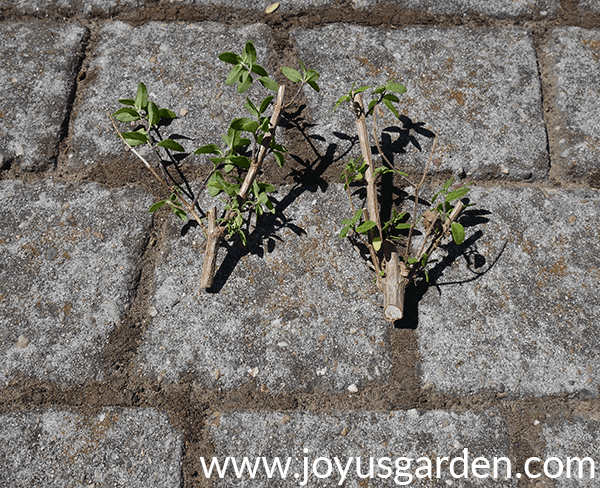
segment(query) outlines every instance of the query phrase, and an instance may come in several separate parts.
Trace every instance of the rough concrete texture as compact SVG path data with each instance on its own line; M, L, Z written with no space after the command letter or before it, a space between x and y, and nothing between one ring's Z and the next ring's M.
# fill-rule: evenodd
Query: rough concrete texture
M457 414L453 412L437 411L420 412L414 409L408 411L331 413L326 416L301 412L255 413L240 412L216 415L210 429L215 447L215 454L222 466L226 456L242 457L248 456L253 466L255 457L264 456L270 465L278 455L284 468L288 458L292 458L286 480L282 481L278 471L271 481L266 480L262 464L258 472L262 479L236 480L231 465L229 475L220 480L213 474L214 486L281 486L284 482L297 486L305 480L305 465L311 470L317 458L327 458L332 467L331 476L323 477L328 471L327 460L320 460L316 466L322 479L318 480L314 474L308 477L309 486L342 486L354 487L365 486L366 481L358 478L356 457L360 457L360 470L364 478L370 471L370 457L374 458L373 476L368 479L368 486L410 485L416 487L431 486L432 480L419 478L427 475L427 471L415 472L419 466L426 466L427 461L418 458L428 458L432 464L432 478L436 485L457 487L490 486L490 479L478 479L472 475L471 468L474 459L484 455L492 464L494 457L510 456L509 438L505 422L495 411ZM468 479L455 479L449 469L449 459L441 463L439 479L436 471L437 457L445 456L450 459L464 456L464 449L468 450ZM509 487L516 486L515 471L512 465L512 479L503 479L507 466L500 461L498 470L499 478L493 486ZM344 484L335 460L336 456L342 469L349 468ZM460 461L453 464L455 474L463 474L464 463ZM399 460L400 471L395 469L396 460L401 457L411 458L408 470L406 460ZM389 458L384 463L391 471L379 466L377 461L382 458Z
M546 444L545 461L552 457L559 459L549 461L548 468L551 474L558 474L562 463L563 470L562 475L554 481L557 488L570 488L574 486L585 488L598 486L598 460L600 459L599 434L600 423L597 419L593 420L576 417L569 420L562 418L549 418L545 423L542 429L542 435ZM592 459L595 469L592 477L590 458Z
M125 146L117 138L103 107L108 106L111 113L124 106L117 101L123 98L134 99L139 81L147 86L149 98L159 106L173 111L179 116L164 131L162 136L173 138L191 152L205 144L222 144L221 134L225 134L233 117L249 116L242 106L249 92L237 94L237 85L224 86L231 66L219 60L217 56L226 51L241 53L247 40L253 40L257 51L258 61L269 73L273 72L269 64L270 42L270 29L263 25L253 25L236 28L214 23L176 25L151 22L136 28L120 21L109 24L100 31L101 39L97 46L89 67L93 73L74 124L74 155L69 162L75 167L94 165L104 158L125 155ZM127 124L120 124L121 130L134 130ZM251 87L260 94L258 87Z
M18 14L34 15L39 16L44 15L49 16L63 15L70 16L75 15L79 16L108 15L113 14L120 10L125 11L135 8L143 7L147 2L144 0L54 0L51 2L44 0L0 0L0 8L5 9L14 9Z
M151 219L147 209L151 201L145 192L132 189L110 190L97 184L82 184L78 187L48 181L35 184L7 180L0 182L0 200L4 203L0 209L0 347L0 380L2 384L16 376L23 375L60 383L79 383L104 377L101 362L108 335L120 321L132 294L132 289L139 274L139 262Z
M460 247L449 246L449 254L431 270L437 284L427 291L418 305L418 333L422 361L420 369L423 384L434 383L437 390L465 394L487 389L518 395L547 395L578 392L586 398L598 395L600 363L598 353L599 341L596 326L600 317L600 308L596 296L600 271L600 259L596 251L599 235L597 216L600 209L600 194L593 190L493 189L473 189L471 197L477 206L465 212L466 240Z
M463 14L465 15L473 13L494 17L502 18L522 16L527 16L544 17L548 15L556 13L559 3L557 0L503 0L491 2L486 0L447 0L442 2L438 0L397 0L393 3L402 5L408 9L422 9L432 13L441 14ZM379 3L384 3L379 0L352 0L352 4L357 8L364 8L371 7Z
M55 163L58 153L58 145L65 130L64 124L67 116L68 103L71 98L81 54L82 40L87 30L83 26L46 23L31 25L20 23L0 23L0 106L0 169L7 169L13 164L18 164L23 169L32 170Z
M250 381L274 391L341 390L367 382L386 378L390 367L387 326L381 318L381 310L367 298L380 302L380 296L362 259L349 242L338 238L340 222L350 214L348 196L338 184L328 188L326 193L305 188L284 189L276 196L278 217L264 216L263 223L251 237L248 252L230 248L226 254L221 249L214 287L218 294L199 292L203 237L199 230L190 232L183 238L178 234L170 239L156 270L153 320L139 349L143 371L174 382L188 373L196 375L201 383L210 387L232 388Z
M548 126L553 157L552 177L568 181L583 181L596 188L600 187L600 166L598 162L600 155L600 94L597 87L600 82L600 30L588 30L576 27L555 29L552 33L551 41L544 51L548 65L549 81L552 85L554 106L558 123Z
M106 487L121 486L145 488L177 488L181 486L182 441L180 436L170 425L166 415L153 409L129 409L105 408L98 415L88 416L55 408L46 410L0 416L0 488L59 487Z
M314 137L325 138L320 143L322 148L336 146L335 156L340 157L354 145L353 153L360 154L357 141L348 140L357 133L350 104L342 104L334 114L333 108L337 99L349 91L353 83L375 86L393 78L407 86L407 93L400 95L401 123L386 111L386 118L378 121L380 130L390 128L384 135L384 150L390 155L406 152L406 156L396 159L396 164L411 171L420 171L424 168L435 132L439 130L438 158L439 169L451 171L460 176L517 180L539 180L546 177L549 169L537 66L530 33L520 29L485 29L416 27L385 31L359 26L336 24L317 29L293 31L292 36L298 48L299 58L321 73L321 94L306 93L312 119L317 125L310 130ZM419 135L416 142L425 149L420 153L408 135Z

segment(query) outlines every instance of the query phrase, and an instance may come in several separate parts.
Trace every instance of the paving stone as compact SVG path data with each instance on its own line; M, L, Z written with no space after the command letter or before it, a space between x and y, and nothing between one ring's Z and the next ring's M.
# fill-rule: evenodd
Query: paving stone
M574 486L585 488L597 486L598 468L598 461L600 457L600 439L598 435L600 424L597 420L585 419L577 417L569 420L562 418L549 418L545 423L542 430L542 435L546 444L546 452L542 461L546 462L549 458L554 457L559 459L549 461L547 467L550 474L555 475L561 474L554 481L556 488L570 488ZM591 465L589 458L594 464L593 478L590 469ZM560 464L562 464L563 470L560 474Z
M23 23L0 23L0 90L2 94L0 101L0 168L5 169L16 163L26 171L46 166L55 162L66 116L69 97L71 97L82 49L82 41L87 29L78 25L65 25L50 23L27 24Z
M551 42L544 50L548 66L549 81L552 87L554 104L554 124L550 124L548 129L550 138L552 155L552 177L569 182L582 181L596 188L600 187L600 167L598 160L600 153L600 93L596 87L600 82L600 30L587 30L575 27L555 29L552 33Z
M578 0L578 5L580 9L584 8L589 9L596 12L600 12L600 6L596 0Z
M136 189L110 190L97 184L81 184L76 188L70 185L48 181L34 184L5 180L0 183L0 197L3 203L0 213L0 302L0 380L2 384L20 374L63 384L102 379L102 353L109 334L121 320L139 272L139 263L151 217L147 210L151 200L146 193Z
M384 381L390 369L387 325L383 322L381 310L366 297L380 303L381 299L359 254L347 240L338 239L341 220L350 213L347 195L341 186L330 186L326 192L302 187L281 189L276 198L279 218L264 216L260 227L249 241L249 254L235 247L220 251L214 288L219 293L200 293L199 288L203 254L203 236L200 230L189 232L182 238L179 231L170 239L155 273L154 318L140 347L140 366L145 373L174 382L189 373L195 375L200 383L209 387L230 389L251 381L272 391L291 390L311 391L317 389L338 391L373 380Z
M413 302L425 293L418 305L418 334L422 361L420 369L422 384L433 382L438 390L466 394L484 389L490 389L512 394L550 395L576 392L593 397L598 395L600 359L597 353L600 343L596 325L600 317L598 297L598 281L600 277L600 259L597 252L599 233L597 218L600 207L600 193L593 190L574 190L479 188L473 190L471 198L477 206L465 212L466 240L460 247L450 246L448 256L443 258L430 273L436 280L436 285L412 297Z
M427 467L424 457L431 461L433 482L438 486L489 486L494 460L510 455L510 441L505 422L494 410L481 413L466 412L458 415L454 412L409 410L386 412L335 412L327 415L302 412L250 413L242 412L219 414L213 418L209 428L215 448L215 454L222 467L226 457L238 457L238 465L246 455L253 467L256 458L260 456L271 466L275 457L279 457L283 468L291 457L286 482L305 482L305 465L311 472L314 464L322 479L318 480L314 474L309 476L309 486L365 486L366 480L358 478L356 457L360 457L360 468L363 478L370 474L369 464L373 458L373 476L368 481L369 486L390 486L393 480L393 485L431 486L431 480L421 479L428 474L425 470L417 472L417 467ZM244 479L236 479L230 460L228 475L221 479L213 472L214 486L281 486L282 481L278 470L269 482L262 463L257 471L261 479L251 479L245 472ZM514 464L510 464L513 478L505 480L506 466L505 461L497 461L499 479L494 481L494 486L516 486ZM479 456L489 459L491 470L477 470L477 474L488 474L488 479L479 479L472 475L472 461ZM464 475L464 461L454 462L452 474L449 468L450 460L456 457L463 458L467 449L467 478L457 479L451 474ZM440 477L436 473L437 458L448 457L445 462L440 461ZM344 484L338 465L347 470ZM332 467L330 476L324 477L328 470L328 462ZM206 468L210 466L211 459L205 461ZM402 457L411 458L410 464L406 461ZM400 469L396 470L396 461Z
M116 14L119 10L123 11L138 7L142 7L147 3L143 0L58 0L50 2L43 0L0 0L0 8L7 9L13 9L20 14L39 15L62 15L67 16L78 15Z
M254 40L260 64L271 73L268 56L272 51L269 28L259 23L237 29L216 23L200 23L196 24L151 22L136 28L122 22L107 24L101 31L99 42L93 54L89 69L94 73L93 80L86 88L82 105L75 120L73 135L74 156L70 160L73 167L96 165L105 158L125 155L124 146L116 137L111 124L104 110L107 105L112 112L123 106L116 101L122 98L135 98L138 83L143 82L148 88L149 98L161 108L167 108L182 116L165 128L164 137L172 135L190 152L208 143L222 144L221 134L226 134L232 118L248 115L242 107L249 92L238 94L235 86L224 85L231 66L219 60L218 55L226 51L241 52L247 40ZM200 156L190 156L200 161ZM124 45L128 51L124 55ZM252 87L260 93L258 87ZM124 123L121 128L127 130Z
M429 12L440 14L461 14L478 13L483 15L501 18L512 17L538 15L541 17L556 13L559 6L559 2L555 0L495 0L493 3L485 0L447 0L443 2L436 0L395 0L393 3L404 7L408 9L425 9ZM352 0L352 4L357 8L361 8L372 7L380 2L380 0Z
M181 472L182 458L182 439L169 423L167 416L153 409L129 409L105 408L99 414L91 416L54 408L42 411L14 414L0 415L0 488L57 487L105 487L112 486L173 488L182 486Z
M359 155L358 143L348 139L357 133L349 104L342 105L334 112L335 101L350 90L354 80L358 86L382 84L392 77L406 85L408 92L400 96L400 111L402 123L390 116L379 122L380 129L389 128L383 148L395 159L395 164L411 171L422 171L425 166L435 131L439 130L437 161L440 169L475 178L495 178L513 180L542 180L548 175L548 160L537 65L531 35L523 29L484 29L420 27L382 31L368 27L334 24L318 29L293 31L292 36L298 48L300 59L321 73L319 94L306 92L312 123L317 124L310 131L314 143L323 152L334 152L334 158L347 158L346 151ZM410 126L417 130L415 142L424 148L420 153L408 138Z

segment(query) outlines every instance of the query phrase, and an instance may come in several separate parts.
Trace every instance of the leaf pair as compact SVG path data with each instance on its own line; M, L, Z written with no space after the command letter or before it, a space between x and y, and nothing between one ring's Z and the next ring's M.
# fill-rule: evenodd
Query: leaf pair
M278 89L278 84L268 76L268 74L264 68L256 63L257 57L256 50L252 42L248 41L245 45L244 49L240 55L230 52L225 52L219 55L219 59L224 62L234 65L225 82L225 85L230 85L238 83L237 89L239 94L247 91L254 81L251 72L259 76L258 81L266 88L276 92Z
M306 70L304 65L300 60L299 63L303 71L302 75L296 70L292 68L286 67L281 67L281 72L291 81L295 83L299 82L308 84L310 86L317 92L321 90L316 82L320 77L319 73L312 69Z

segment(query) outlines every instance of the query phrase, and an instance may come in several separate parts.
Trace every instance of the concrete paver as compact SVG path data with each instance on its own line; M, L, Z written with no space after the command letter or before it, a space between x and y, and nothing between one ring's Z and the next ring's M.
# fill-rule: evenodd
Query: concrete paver
M394 3L408 9L425 10L428 12L439 14L464 14L477 13L483 15L500 18L507 18L521 16L529 16L544 17L553 14L558 10L559 4L558 0L498 0L491 2L484 0L447 0L442 2L435 0L396 0ZM357 8L363 8L372 7L380 2L380 0L352 0L352 4Z
M66 117L68 101L72 94L82 49L82 40L87 30L82 26L73 24L40 23L34 26L23 23L0 23L0 30L0 115L0 169L8 169L12 164L19 165L22 169L31 170L54 164L58 155L58 146Z
M228 474L222 480L212 474L216 486L268 486L281 486L285 482L297 486L306 481L306 472L311 472L314 465L321 480L313 472L308 478L308 486L328 486L341 485L351 487L364 486L366 479L361 480L357 473L357 461L363 478L370 474L368 481L369 486L409 485L417 487L431 486L431 480L421 479L428 474L426 470L417 471L418 467L427 467L426 457L432 464L431 476L436 485L465 487L489 486L491 473L488 469L488 479L477 479L471 472L473 460L481 456L486 457L492 466L494 456L498 458L510 456L509 438L505 422L494 410L481 413L466 412L458 415L454 412L409 410L385 412L332 412L326 415L301 412L250 413L246 412L227 413L215 416L209 429L215 446L215 455L222 466L227 456L242 458L247 455L252 466L256 457L265 457L269 467L278 456L283 468L291 457L286 479L282 482L279 470L269 481L261 465L257 471L261 479L236 479L230 463ZM468 479L456 479L449 470L450 459L464 456L467 449ZM506 472L506 461L498 461L498 479L493 486L509 487L516 486L515 469L511 463L512 479L501 479ZM464 462L458 461L453 464L453 474L464 474ZM440 474L437 476L437 458L448 457L445 462L440 461ZM206 468L210 466L211 459L205 461ZM346 474L343 479L338 464ZM412 459L396 461L403 456Z
M176 488L181 487L182 439L169 423L167 416L153 409L130 409L106 408L96 415L90 416L53 408L46 410L0 416L0 488L96 487L121 486L145 488Z
M383 84L391 77L407 86L407 93L400 95L399 113L408 118L401 123L391 115L379 123L380 130L392 126L387 135L394 153L406 151L406 156L397 157L395 164L412 171L423 171L434 132L439 131L438 157L440 170L449 170L460 176L517 180L542 180L547 176L549 168L537 65L531 35L523 29L486 29L415 27L384 31L366 27L341 24L333 24L319 29L294 30L291 35L298 48L299 58L321 73L319 94L306 92L312 122L317 125L310 132L326 140L313 142L325 152L327 148L336 147L336 156L343 155L352 145L347 139L357 134L349 104L341 105L334 114L333 108L337 99L349 91L354 80L358 86ZM431 138L416 136L424 150L419 153L408 141L408 128L413 124L423 123ZM358 143L354 143L354 153L359 154Z
M598 160L600 153L600 94L596 88L600 82L600 30L588 30L576 27L556 28L552 33L551 43L543 50L547 58L549 79L553 92L553 108L556 112L555 120L558 122L548 127L553 155L552 177L569 182L584 181L596 188L600 187L600 167Z
M71 167L78 168L95 165L104 158L124 155L124 146L116 137L103 107L108 107L113 112L122 106L117 100L123 98L135 98L138 83L143 82L148 88L149 98L161 108L168 108L180 116L165 129L164 138L174 134L177 140L190 152L205 144L222 144L221 134L225 134L233 117L249 116L242 106L249 93L238 94L235 86L224 85L231 66L219 60L218 55L226 51L240 53L248 40L253 40L257 49L258 61L268 72L273 73L270 63L271 44L269 27L259 24L245 26L238 29L216 23L180 24L151 22L135 28L121 21L107 24L100 32L101 38L88 68L95 73L94 79L86 88L84 99L74 123L73 136L73 156L70 160ZM123 123L122 130L128 130Z
M156 290L153 298L154 318L146 333L140 352L141 367L145 372L173 382L189 373L196 374L203 385L228 389L253 380L271 391L324 389L337 391L372 380L383 380L390 371L387 325L382 321L381 310L365 297L381 302L370 273L359 255L347 241L337 238L341 220L350 214L348 196L339 185L328 187L326 192L304 189L290 193L284 187L276 197L284 223L265 216L257 236L251 241L249 255L232 249L225 262L225 252L221 249L215 284L219 289L218 294L199 292L203 237L200 231L190 232L183 238L178 235L171 238L156 270L155 278Z
M451 252L432 271L438 282L423 297L418 306L418 334L422 360L421 375L423 384L433 382L439 391L468 394L485 388L515 394L551 395L567 392L598 396L600 359L597 353L600 340L596 326L600 317L600 308L596 297L600 275L600 260L596 251L599 235L597 216L600 209L600 194L593 190L563 190L479 188L468 194L477 206L465 212L466 239L460 249L450 245Z
M138 189L109 190L97 184L82 184L77 187L50 181L34 184L5 180L0 183L0 195L3 205L0 209L0 347L0 381L2 385L19 374L60 383L78 383L103 377L101 360L108 335L120 321L131 297L132 288L140 271L138 260L141 256L151 219L147 209L151 201L146 193Z
M551 475L562 474L555 481L557 488L568 488L575 486L584 488L597 486L597 463L600 458L599 439L598 435L600 424L597 419L593 420L575 417L569 420L562 418L548 418L542 427L542 435L546 444L546 450L543 462L553 457L558 458L548 462L548 469ZM594 464L594 470L591 469L590 458ZM561 465L563 470L561 474Z

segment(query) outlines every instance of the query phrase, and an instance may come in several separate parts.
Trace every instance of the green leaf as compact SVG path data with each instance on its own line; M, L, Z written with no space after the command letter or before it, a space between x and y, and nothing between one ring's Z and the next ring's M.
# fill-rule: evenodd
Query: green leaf
M465 236L464 227L460 224L457 222L452 222L451 226L451 230L454 242L458 245L462 244L464 240Z
M240 77L242 73L247 72L246 68L242 65L235 65L230 72L225 82L225 85L231 85L237 82Z
M382 93L386 90L386 86L382 85L380 86L378 86L372 93L372 95L374 95Z
M149 142L148 137L144 129L140 129L140 130L132 132L128 132L122 133L123 138L132 146L135 146L145 144Z
M407 92L406 88L403 84L392 82L390 82L386 85L388 90L397 93L401 94Z
M267 97L262 101L258 110L259 114L262 114L268 107L271 104L272 100L276 97L272 96L268 96L270 97Z
M449 189L451 185L454 180L454 177L452 177L444 184L443 191L447 192Z
M257 79L263 86L269 90L276 92L278 91L279 87L279 86L275 81L270 78L266 76L261 77Z
M246 98L247 101L243 105L250 114L256 117L259 117L260 112L259 111L252 102L249 98Z
M167 149L176 151L181 152L185 152L185 150L180 144L176 142L171 139L167 139L158 143L157 146L166 148Z
M470 191L470 188L466 187L462 187L454 190L449 193L446 197L445 202L449 203L457 199L461 198L465 195Z
M359 221L363 214L363 209L358 209L353 217L350 222L352 225L353 226Z
M119 99L118 102L125 105L131 106L135 106L135 101L131 99Z
M166 201L162 200L155 203L149 208L149 212L152 213L156 211L162 207L164 204L165 206Z
M238 85L238 93L242 93L248 90L248 88L252 85L253 81L253 79L249 72L245 71L244 71L240 77Z
M388 94L383 97L384 100L388 100L392 102L398 103L399 101L398 97L395 97L397 96L390 94Z
M354 95L358 93L361 93L371 88L371 86L363 86L354 91L353 92Z
M241 62L241 58L237 54L230 52L225 52L221 54L217 57L222 61L231 64L237 65Z
M408 222L404 222L406 223L401 223L397 224L395 228L399 230L408 229L410 228L412 224Z
M376 226L376 222L368 220L357 226L356 231L362 234L366 234L369 230Z
M351 99L349 95L344 95L337 100L334 110L337 110L338 107L341 103L346 102L348 101L348 103Z
M123 122L128 122L135 121L141 119L139 115L137 110L134 108L123 107L115 112L113 115L118 121Z
M274 151L273 154L276 161L279 167L283 167L284 165L284 158L283 154L277 151Z
M253 64L251 71L255 73L261 77L268 77L268 73L267 72L264 68L257 64Z
M255 48L252 42L248 41L245 45L244 49L241 56L242 61L247 64L252 65L256 63L257 56Z
M181 209L173 207L171 207L176 216L177 216L184 222L186 222L187 218L187 216L186 212Z
M231 161L231 163L240 168L246 169L250 167L251 161L252 160L248 157L244 156L233 156L229 158L228 157L228 161Z
M416 258L412 257L408 257L408 259L407 260L409 264L414 264L418 262L419 260Z
M349 226L345 226L340 232L339 238L342 239L346 237L351 229L351 227ZM344 221L341 222L344 223Z
M399 118L399 114L396 108L395 108L390 100L386 98L384 98L383 102L386 107L398 118Z
M317 92L320 92L320 89L316 82L311 80L307 80L306 83Z
M139 110L147 108L148 102L148 94L146 86L141 82L138 85L137 91L136 98L134 102L135 107Z
M152 127L158 124L160 121L159 111L157 106L154 102L150 101L148 103L148 114L147 118L149 123L149 126Z
M222 185L223 177L221 173L217 171L211 175L207 184L210 196L213 197L217 196L223 189Z
M292 68L286 67L281 67L281 72L291 81L295 83L298 82L302 81L302 75L296 70Z
M378 102L378 100L376 99L372 99L368 106L367 113L370 113L373 108Z
M193 152L195 153L193 154L216 154L220 155L222 154L221 150L217 145L213 144L212 144L202 146Z
M424 253L422 256L420 261L423 268L425 268L427 264L429 256L428 254Z
M164 109L159 109L159 114L160 118L169 119L173 119L177 118L177 115L173 111L166 109L162 108Z
M231 128L241 131L246 131L250 132L255 133L259 125L257 121L247 118L243 117L244 118L238 118L233 120L230 125Z

